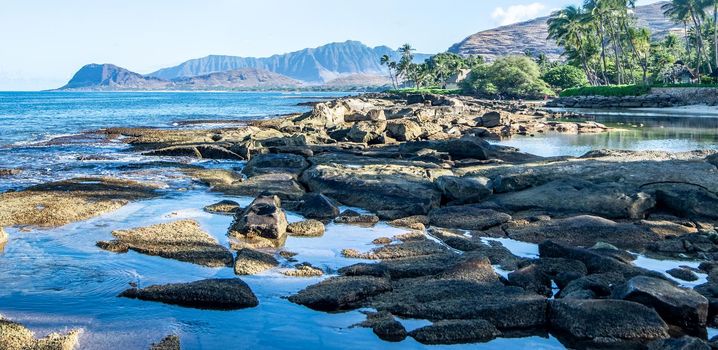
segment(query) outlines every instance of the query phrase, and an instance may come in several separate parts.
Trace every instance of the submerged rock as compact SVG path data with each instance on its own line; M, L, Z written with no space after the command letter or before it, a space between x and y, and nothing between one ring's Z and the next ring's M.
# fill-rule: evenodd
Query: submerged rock
M174 335L169 335L161 340L159 343L152 343L150 350L181 350L180 344L180 340L178 336Z
M330 278L319 283L308 287L289 297L289 300L294 303L306 306L312 309L320 311L337 311L358 308L366 298L391 290L391 285L387 279L367 276L342 276Z
M236 202L231 200L224 200L204 207L204 210L210 213L233 215L239 210L241 209L240 205Z
M258 300L247 284L240 279L209 279L186 283L180 283L161 285L156 285L141 289L133 288L123 292L118 296L149 301L155 301L187 307L203 309L232 310L254 307L259 304Z
M73 350L78 344L80 330L72 330L66 334L52 333L43 338L36 339L34 333L22 325L18 323L7 320L0 316L0 349L5 350Z
M352 210L346 210L333 220L336 223L345 224L368 225L373 225L379 222L380 220L378 216L371 214L361 214Z
M315 237L319 237L323 235L325 231L325 225L320 221L311 219L308 220L292 223L287 226L287 231L293 236Z
M637 302L653 308L667 323L678 326L690 332L705 328L707 320L709 303L705 297L692 290L677 287L667 281L643 276L637 276L628 281L613 292L613 298Z
M235 215L235 219L229 230L229 235L239 239L247 246L257 248L266 248L282 246L286 237L287 222L285 213L281 208L281 200L276 196L259 196L243 212L239 212Z
M422 344L453 344L472 343L487 342L501 335L500 331L488 321L481 319L473 319L471 320L443 320L435 322L431 325L419 328L408 334Z
M570 344L590 343L594 341L602 345L617 348L631 344L635 345L652 340L669 338L668 327L654 310L638 303L620 300L555 300L551 302L548 315L550 330L567 339Z
M260 273L275 267L279 265L279 262L270 254L247 248L243 248L237 253L234 265L235 274L240 275L251 275Z
M291 277L318 277L324 275L324 271L307 263L303 263L305 264L300 264L296 265L294 269L282 271L283 275Z
M145 199L157 196L158 186L127 180L108 178L76 178L72 179L33 186L19 192L7 192L0 194L0 227L20 225L30 225L44 227L57 227L70 223L85 220L117 209L135 200Z
M208 233L202 230L197 222L193 220L183 220L127 230L119 230L112 233L116 240L111 242L98 242L98 246L111 251L122 252L122 250L130 249L143 254L158 256L213 267L231 266L232 260L232 255L227 248L219 244L217 240Z

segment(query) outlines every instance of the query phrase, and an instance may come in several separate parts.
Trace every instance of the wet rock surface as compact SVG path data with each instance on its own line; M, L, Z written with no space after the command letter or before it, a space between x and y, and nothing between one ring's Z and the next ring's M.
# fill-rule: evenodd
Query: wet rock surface
M234 264L234 270L236 275L251 275L260 273L273 268L279 265L279 262L275 259L273 255L248 248L244 248L237 252L236 258Z
M229 200L224 200L204 207L205 211L212 213L228 215L234 215L238 211L242 209L237 202Z
M365 276L360 276L348 277L343 276L339 277L333 277L314 285L308 287L302 290L298 293L289 297L289 301L298 304L303 305L315 310L324 311L337 311L358 308L366 298L391 290L392 287L388 280L384 278Z
M416 329L408 334L422 344L451 344L472 343L487 342L501 335L501 332L494 327L491 323L481 319L475 320L444 320L436 322L432 325Z
M323 235L325 231L325 225L320 221L312 219L308 220L292 223L287 226L287 231L290 235L295 236L314 237L318 237Z
M42 338L36 338L34 333L19 323L13 322L0 316L0 349L7 350L23 350L27 349L38 350L71 350L76 348L79 342L80 330L73 330L65 334L52 333Z
M193 220L182 220L173 222L165 223L134 229L113 231L113 235L116 239L110 242L98 242L99 247L110 251L119 252L129 249L143 254L159 256L166 258L179 260L212 267L222 267L232 265L232 255L228 249L220 244L217 240L208 233L202 230L197 222Z
M145 288L134 288L126 290L119 295L121 297L166 303L187 307L203 309L232 310L254 307L259 304L257 298L247 284L240 279L208 279L194 282L159 285L150 286Z
M281 206L281 200L276 196L260 196L255 199L244 211L235 213L235 219L229 230L229 235L240 240L242 244L256 248L268 248L281 246L286 238L287 222L286 215Z
M178 336L175 335L171 335L164 338L159 342L151 344L150 350L180 350L181 346L180 345L180 340Z

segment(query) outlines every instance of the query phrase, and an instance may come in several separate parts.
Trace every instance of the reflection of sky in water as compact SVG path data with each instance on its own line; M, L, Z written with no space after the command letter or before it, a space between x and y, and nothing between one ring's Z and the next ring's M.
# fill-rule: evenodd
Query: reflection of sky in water
M545 156L558 156L562 155L579 156L595 149L654 150L680 152L702 149L718 149L718 117L682 116L675 117L655 116L596 115L595 120L608 126L621 129L605 133L574 135L570 134L548 133L544 134L538 133L533 136L517 136L496 142L502 145L516 147L525 152Z

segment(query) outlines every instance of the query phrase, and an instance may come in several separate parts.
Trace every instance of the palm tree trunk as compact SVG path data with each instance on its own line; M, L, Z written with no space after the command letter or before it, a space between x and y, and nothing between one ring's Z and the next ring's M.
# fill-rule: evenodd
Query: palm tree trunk
M713 18L714 22L714 31L713 35L714 47L714 53L715 65L717 72L718 70L718 0L714 0Z
M599 26L598 30L601 43L601 47L602 75L603 83L606 85L610 85L610 81L608 79L606 75L607 68L606 57L605 29L604 27L603 18L599 16Z

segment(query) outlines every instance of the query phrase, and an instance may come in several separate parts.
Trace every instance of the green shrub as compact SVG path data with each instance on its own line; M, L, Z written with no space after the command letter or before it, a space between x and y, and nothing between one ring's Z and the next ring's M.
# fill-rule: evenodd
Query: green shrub
M542 77L544 81L553 87L562 90L570 88L585 86L589 84L588 80L584 71L576 67L569 65L559 65L546 72Z
M463 91L460 89L444 89L436 87L430 87L428 88L413 88L395 89L386 91L386 93L402 95L413 94L427 94L450 95L454 95L459 94Z
M542 98L545 96L554 96L555 94L551 88L541 78L540 68L536 62L526 56L508 56L496 60L493 64L481 66L473 70L469 77L463 82L462 87L466 93L482 95L488 97L523 98Z
M560 93L560 97L585 96L614 96L618 97L627 96L638 96L647 94L650 90L650 86L640 85L614 85L610 86L588 86L566 89Z

